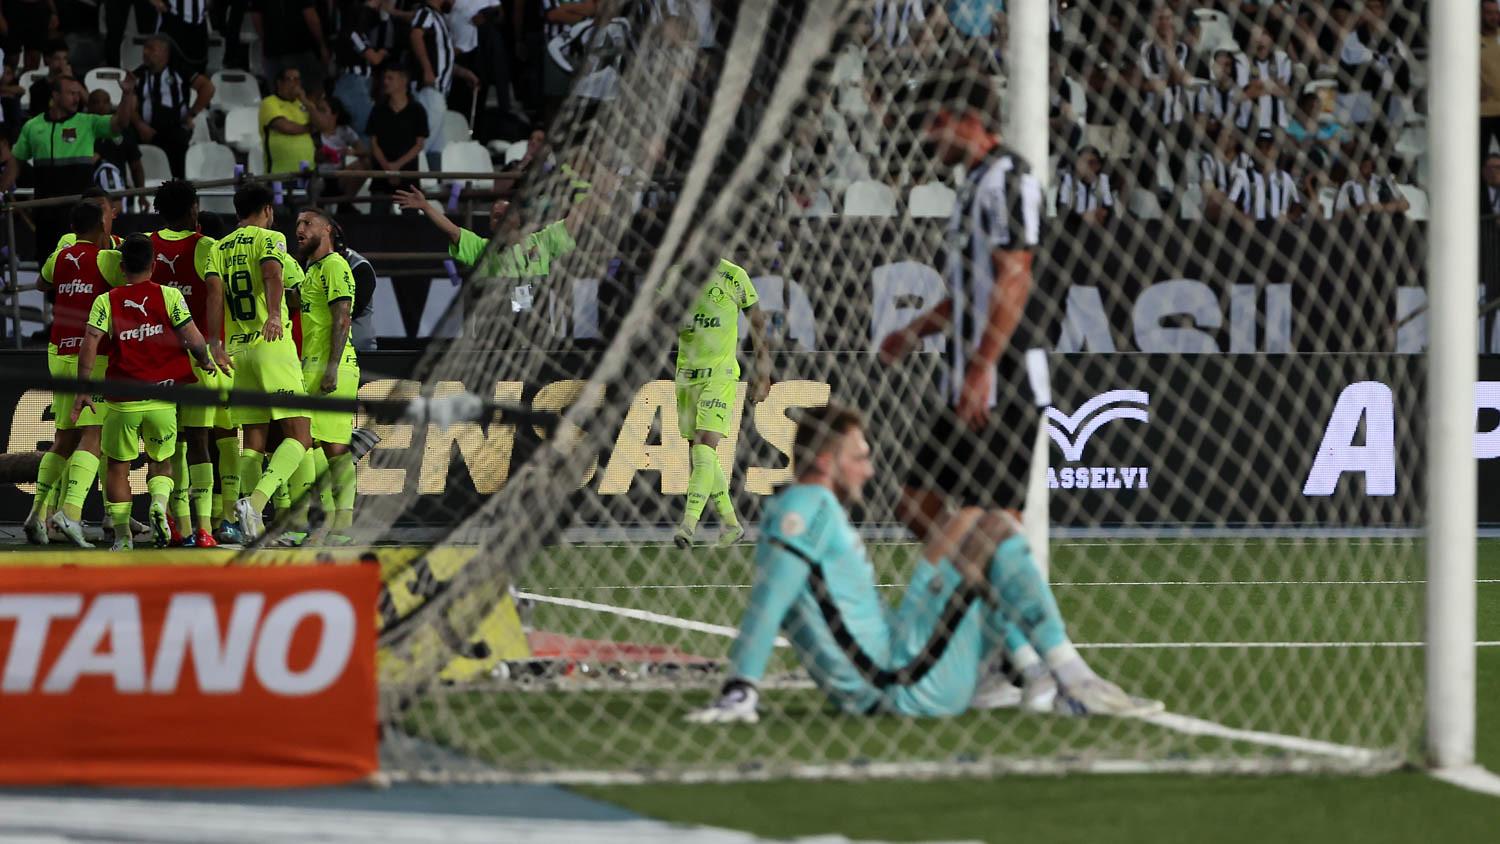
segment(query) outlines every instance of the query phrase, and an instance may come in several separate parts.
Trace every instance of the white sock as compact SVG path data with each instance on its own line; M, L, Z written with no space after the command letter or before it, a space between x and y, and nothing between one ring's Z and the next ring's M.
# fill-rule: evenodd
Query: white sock
M1070 685L1096 678L1095 674L1070 643L1065 643L1052 648L1045 656L1046 663L1061 684Z

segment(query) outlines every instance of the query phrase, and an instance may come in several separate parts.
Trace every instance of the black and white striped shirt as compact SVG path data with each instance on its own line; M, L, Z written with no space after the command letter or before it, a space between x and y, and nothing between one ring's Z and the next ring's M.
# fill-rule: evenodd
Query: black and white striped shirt
M429 6L423 6L413 15L411 26L413 31L422 30L429 61L436 77L435 88L446 95L451 86L454 64L454 49L445 19Z
M159 71L152 71L148 65L143 65L135 71L138 91L140 113L143 121L153 126L170 121L179 121L188 111L193 93L191 82L198 75L174 69L170 64Z
M93 175L93 181L96 186L110 192L122 191L127 189L123 175L118 167L109 161L101 158L96 164Z
M1195 105L1195 111L1213 119L1221 124L1232 124L1243 133L1249 130L1252 115L1251 103L1240 96L1240 92L1234 88L1222 89L1215 85L1208 85L1199 90Z
M1354 179L1346 180L1341 186L1335 200L1333 212L1338 213L1357 210L1366 205L1384 204L1399 201L1404 195L1389 177L1378 175L1373 175L1366 184Z
M1279 169L1268 174L1259 170L1241 171L1237 176L1229 193L1228 199L1239 206L1242 212L1256 221L1276 220L1285 217L1294 205L1300 204L1300 198L1291 174Z
M374 69L363 55L369 50L391 50L394 46L394 25L389 15L382 10L377 16L367 17L352 13L345 13L343 32L335 45L335 57L342 73L358 76L371 76Z
M1221 193L1227 193L1241 172L1253 169L1248 155L1242 152L1227 160L1222 158L1211 149L1202 153L1199 164L1202 181L1209 183Z
M1057 204L1059 213L1083 215L1101 208L1113 208L1114 202L1107 174L1101 173L1092 184L1084 182L1069 171L1065 171L1060 174Z
M1242 54L1236 56L1236 82L1242 89L1257 79L1278 84L1283 87L1291 86L1293 72L1293 63L1286 52L1275 49L1267 59L1259 59ZM1285 128L1288 121L1288 109L1285 100L1266 92L1255 100L1257 128Z
M1174 125L1185 119L1187 104L1183 84L1169 84L1161 91L1152 93L1143 100L1143 108L1163 124ZM1169 79L1170 73L1167 54L1153 39L1149 38L1141 42L1139 49L1141 71L1145 80ZM1191 64L1191 50L1185 43L1177 42L1173 50L1177 66L1186 70Z
M543 29L544 41L549 42L557 38L564 37L571 24L554 21L547 17L549 12L560 7L578 2L578 0L539 0Z
M207 0L166 0L167 12L189 24L201 24L207 20Z
M977 350L988 323L989 303L995 280L992 256L993 251L1031 251L1039 244L1043 197L1041 186L1024 161L1013 154L997 149L971 171L958 196L948 229L947 272L955 326L950 342L949 390L956 405L969 359ZM993 392L989 403L996 403Z

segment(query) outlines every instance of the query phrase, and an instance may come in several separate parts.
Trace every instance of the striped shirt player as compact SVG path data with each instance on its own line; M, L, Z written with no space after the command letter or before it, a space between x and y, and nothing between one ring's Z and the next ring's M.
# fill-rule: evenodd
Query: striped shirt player
M1390 177L1372 173L1362 178L1351 178L1342 184L1337 194L1333 210L1334 214L1360 212L1377 207L1386 207L1401 202L1406 197Z
M948 343L944 390L950 400L931 423L928 436L915 455L906 482L907 490L936 493L961 504L1003 509L1021 507L1030 457L1030 434L1036 423L1036 407L1022 383L1025 357L1010 340L1030 289L1030 257L1039 242L1043 200L1041 186L1022 159L997 145L970 169L949 224L946 267L948 299L881 344L883 358L899 358L924 335L947 329ZM986 419L976 428L963 419L976 414Z
M424 76L420 81L425 85L430 85L446 95L450 90L453 76L455 55L453 43L445 18L428 4L416 9L411 21L411 36L414 47L419 43L426 56L426 67L422 63L422 56L419 52L417 68ZM433 78L429 82L425 75L430 68Z
M1235 204L1244 215L1255 221L1284 220L1301 201L1293 177L1286 171L1275 167L1270 172L1258 169L1243 170L1239 172L1228 194L1229 201Z
M1293 62L1284 50L1270 50L1265 57L1241 54L1236 56L1236 82L1242 90L1257 81L1276 85L1284 89L1290 89L1293 73ZM1288 125L1289 111L1285 99L1268 91L1253 99L1255 109L1255 129L1284 128Z
M210 0L165 0L165 10L158 18L158 32L172 38L179 58L185 67L194 73L206 73L207 48L209 42L208 7Z
M1087 215L1101 208L1113 209L1114 201L1107 174L1100 172L1092 183L1086 182L1071 172L1065 170L1060 174L1057 201L1059 215Z
M1211 84L1202 87L1198 92L1194 106L1195 113L1223 125L1232 125L1241 132L1249 132L1253 115L1252 103L1244 98L1239 90L1233 87L1223 88L1216 84Z
M1187 117L1189 104L1182 78L1191 60L1191 50L1187 44L1177 41L1165 48L1152 39L1146 39L1139 46L1140 63L1143 79L1148 82L1163 81L1162 90L1150 92L1145 98L1142 106L1149 118L1165 126L1174 126L1183 122Z

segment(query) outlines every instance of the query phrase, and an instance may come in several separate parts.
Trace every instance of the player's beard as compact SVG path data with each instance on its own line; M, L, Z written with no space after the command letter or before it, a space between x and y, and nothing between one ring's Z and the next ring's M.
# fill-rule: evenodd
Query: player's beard
M322 248L323 238L309 238L298 246L298 258L305 263L310 260L312 256Z

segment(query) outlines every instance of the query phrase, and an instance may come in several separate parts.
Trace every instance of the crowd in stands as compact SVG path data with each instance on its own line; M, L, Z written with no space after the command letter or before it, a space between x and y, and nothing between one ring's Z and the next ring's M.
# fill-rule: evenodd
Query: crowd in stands
M168 178L210 179L234 177L233 164L251 173L283 173L329 164L354 169L422 170L443 167L445 147L472 144L466 159L499 169L522 159L566 90L544 84L560 72L548 43L599 12L598 2L460 0L7 0L0 7L0 32L4 38L0 80L0 190L32 186L39 196L78 194L94 184L110 190L157 185ZM39 212L37 254L47 255L62 229L61 213ZM389 194L410 180L336 181L344 196L365 190Z

